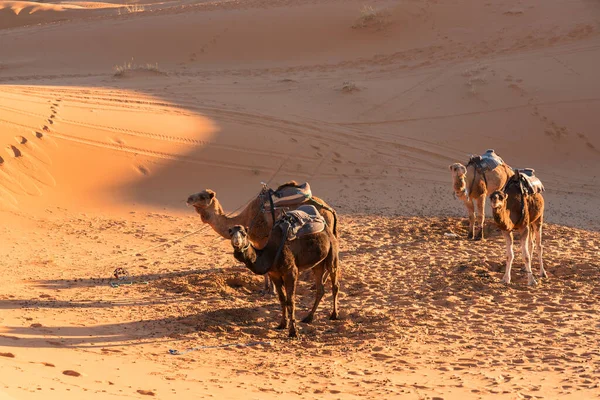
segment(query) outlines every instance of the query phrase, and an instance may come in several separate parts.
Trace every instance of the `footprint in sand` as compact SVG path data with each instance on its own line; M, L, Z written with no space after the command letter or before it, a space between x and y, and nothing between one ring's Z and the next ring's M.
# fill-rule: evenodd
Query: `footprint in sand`
M155 396L155 393L151 391L143 390L137 390L137 393L144 395L153 396Z
M14 146L13 145L9 145L6 149L9 154L13 157L20 157L22 154L20 150Z
M70 376L77 377L81 376L81 373L78 372L73 370L66 370L62 372L65 375Z
M15 358L15 355L12 353L0 353L0 356L3 357L11 358Z
M149 169L142 165L137 165L135 168L138 172L145 176L149 175L150 173Z

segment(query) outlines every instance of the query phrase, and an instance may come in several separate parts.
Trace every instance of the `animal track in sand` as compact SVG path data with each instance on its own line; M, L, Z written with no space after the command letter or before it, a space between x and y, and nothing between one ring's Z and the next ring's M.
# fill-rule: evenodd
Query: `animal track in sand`
M138 165L134 167L138 172L145 176L149 175L150 173L149 169L142 165Z
M21 157L22 155L21 151L16 147L12 145L9 145L6 149L7 152L13 157Z
M78 372L73 370L66 370L62 372L65 375L70 376L77 377L81 376L81 373Z

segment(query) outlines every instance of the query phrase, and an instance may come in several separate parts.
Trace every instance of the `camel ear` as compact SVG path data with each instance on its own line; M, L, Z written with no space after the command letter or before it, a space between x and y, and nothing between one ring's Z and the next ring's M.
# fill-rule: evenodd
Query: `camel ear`
M450 167L448 167L450 171L453 171L454 170L453 166L454 168L454 164L450 165L448 166Z
M228 229L229 235L231 238L233 234L233 229L231 228Z
M213 191L209 189L206 190L206 191L208 194L210 199L213 199L215 197L216 193Z

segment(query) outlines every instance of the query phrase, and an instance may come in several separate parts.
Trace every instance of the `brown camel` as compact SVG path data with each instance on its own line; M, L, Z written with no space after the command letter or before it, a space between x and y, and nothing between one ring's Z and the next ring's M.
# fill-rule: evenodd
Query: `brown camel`
M276 329L284 329L289 326L289 337L298 337L295 319L295 294L299 273L306 270L312 269L314 275L316 287L316 295L314 304L310 312L301 322L311 323L318 306L324 294L325 271L329 272L332 284L333 310L329 319L334 320L339 319L338 308L339 279L338 270L338 242L336 237L328 230L301 236L289 242L284 230L280 229L281 224L276 224L272 230L267 245L261 250L255 248L250 242L247 229L239 225L234 226L229 230L234 251L234 257L245 264L255 274L268 274L275 285L282 310L282 319Z
M537 285L536 280L533 275L531 267L534 248L534 234L540 265L540 277L547 277L543 264L542 256L543 252L542 239L542 231L544 208L544 200L541 193L527 194L518 183L518 174L515 178L511 178L503 191L496 191L491 194L490 199L494 220L506 239L506 270L502 280L507 284L511 282L511 269L514 256L512 247L513 243L513 231L519 232L521 249L528 277L528 285Z
M268 200L268 189L265 184L261 193L242 210L234 216L227 216L219 202L214 191L207 189L195 194L190 195L187 200L187 204L193 206L200 216L202 221L210 225L222 238L230 239L228 229L238 224L248 228L249 239L256 248L261 248L266 245L273 225L273 214L267 210ZM335 210L318 197L313 196L306 201L286 206L288 210L293 210L305 203L314 205L325 220L327 225L327 229L338 239L337 218ZM268 275L265 275L265 293L273 293ZM276 191L288 186L298 186L298 182L290 181L279 186ZM275 215L275 220L281 211L277 209Z
M469 219L469 224L468 239L483 240L483 228L485 217L485 208L486 196L491 193L504 187L507 181L514 173L513 169L504 162L493 169L488 169L481 165L479 157L471 157L466 166L460 163L455 163L449 166L453 179L453 186L456 197L463 201L468 211ZM489 150L485 154L493 153L493 150Z

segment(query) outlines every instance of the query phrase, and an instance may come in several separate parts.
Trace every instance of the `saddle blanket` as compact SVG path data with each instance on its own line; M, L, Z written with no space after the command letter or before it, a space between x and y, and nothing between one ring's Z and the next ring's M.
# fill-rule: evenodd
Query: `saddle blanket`
M503 165L504 163L503 159L496 154L493 149L488 149L485 153L479 156L471 156L468 164L473 164L484 172L493 170L500 165Z
M298 204L304 202L312 197L310 185L306 182L297 186L285 186L280 188L272 193L272 197L275 208L276 207Z
M277 223L280 224L288 224L289 226L287 238L290 241L308 234L311 234L321 232L325 229L326 222L314 206L310 205L303 205L294 210L285 213Z
M517 175L523 181L523 185L527 193L528 194L542 193L545 189L540 179L535 176L535 170L531 168L525 168L523 169L514 169L516 177Z

